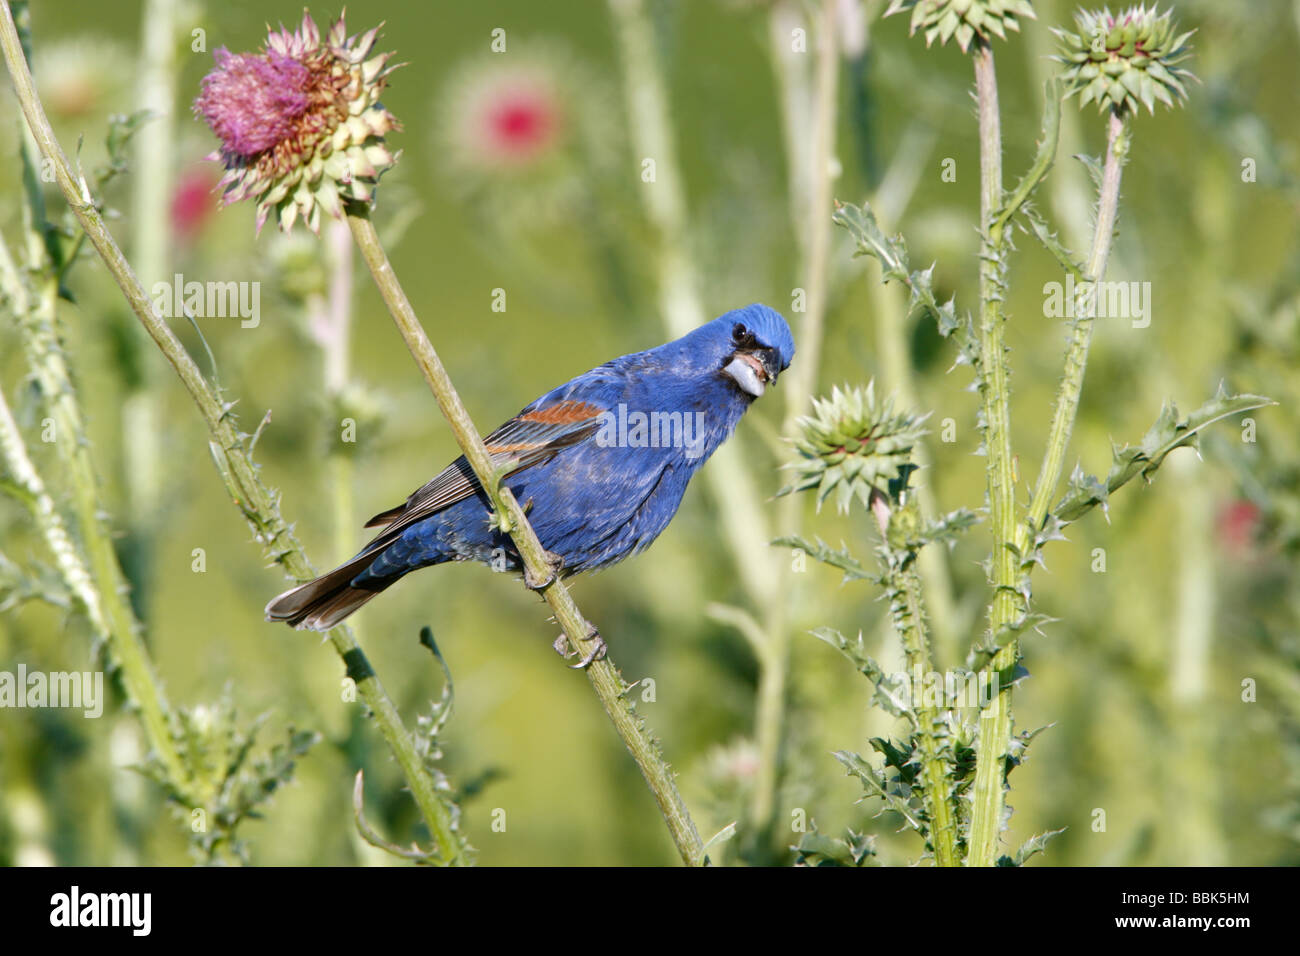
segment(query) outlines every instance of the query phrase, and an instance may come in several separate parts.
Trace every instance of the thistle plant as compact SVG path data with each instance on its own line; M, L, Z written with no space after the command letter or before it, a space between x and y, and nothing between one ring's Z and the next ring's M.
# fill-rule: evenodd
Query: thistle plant
M1080 13L1075 32L1058 31L1065 71L1046 88L1042 135L1031 167L1009 193L1002 187L1001 130L991 37L1004 38L1006 22L990 15L1027 14L1004 3L894 2L886 13L913 10L912 32L925 31L928 42L953 38L974 60L980 141L980 302L976 317L959 317L954 302L938 303L933 292L933 269L913 270L903 239L886 235L869 208L841 204L833 218L853 236L859 253L880 260L883 282L898 281L908 289L912 314L929 316L957 351L957 364L971 365L982 403L978 420L987 462L987 516L992 535L988 631L970 650L967 673L994 680L997 691L972 723L953 711L925 716L882 689L883 670L855 643L828 629L818 634L848 654L877 687L876 702L910 722L915 736L900 746L872 741L885 760L883 772L856 755L836 755L923 836L940 865L1018 864L1043 847L1050 833L1031 839L1014 855L1000 854L1008 773L1021 759L1032 734L1012 735L1011 689L1023 675L1019 637L1047 620L1033 609L1031 575L1049 541L1063 538L1061 531L1138 474L1149 480L1170 450L1195 444L1202 429L1216 421L1272 402L1257 395L1231 395L1223 387L1212 400L1185 418L1169 403L1141 443L1118 447L1105 480L1075 470L1063 499L1056 494L1081 394L1096 304L1095 287L1103 278L1116 223L1122 166L1131 148L1130 122L1140 103L1153 110L1155 100L1172 106L1186 97L1187 34L1179 34L1170 16L1139 5L1117 15ZM1013 224L1038 239L1079 283L1056 408L1029 507L1018 504L1010 427L1010 371L1004 334ZM879 551L885 573L874 579L884 588L911 667L925 656L924 604L909 556L929 540L947 538L973 521L974 513L954 513L931 527L900 499L897 504L869 481L847 491L858 472L879 480L875 469L843 465L848 449L826 421L807 420L799 445L802 489L820 488L826 479L846 503L865 494L879 522L883 543ZM1092 250L1084 263L1067 250L1030 201L1054 162L1062 97L1078 93L1081 105L1096 101L1108 117L1105 161L1088 161L1097 181L1098 203ZM818 542L808 553L854 577L871 577L848 551L832 551ZM852 838L829 858L854 859ZM909 803L910 792L922 789L919 809Z
M893 409L892 398L877 402L873 382L864 388L834 389L828 398L813 400L813 414L799 419L793 444L800 457L790 465L798 478L781 493L814 489L818 504L833 495L842 514L855 502L875 516L881 539L875 549L881 573L872 576L847 550L836 552L791 535L774 543L796 548L843 571L846 579L867 579L881 586L889 602L891 621L903 645L909 677L917 688L935 671L916 560L925 543L949 540L975 520L971 512L956 512L930 527L923 526L918 508L906 485L914 467L911 457L923 434L924 417ZM876 698L893 715L907 720L912 734L899 747L879 738L871 743L886 757L887 770L883 775L857 753L839 752L834 756L862 781L868 796L879 796L922 836L939 866L960 863L961 837L958 827L959 752L969 751L969 739L963 747L953 745L949 715L923 696L891 690L884 670L866 653L861 634L855 643L830 627L813 632L845 654L874 685ZM865 859L852 848L859 842L853 833L845 843L817 834L811 844L797 848L802 856L813 851L835 858Z

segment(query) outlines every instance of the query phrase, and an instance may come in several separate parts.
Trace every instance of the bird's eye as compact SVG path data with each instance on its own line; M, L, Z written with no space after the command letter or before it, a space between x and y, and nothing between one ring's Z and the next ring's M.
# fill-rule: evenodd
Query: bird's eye
M738 343L739 343L745 340L749 333L747 327L742 323L737 323L733 328L733 340Z

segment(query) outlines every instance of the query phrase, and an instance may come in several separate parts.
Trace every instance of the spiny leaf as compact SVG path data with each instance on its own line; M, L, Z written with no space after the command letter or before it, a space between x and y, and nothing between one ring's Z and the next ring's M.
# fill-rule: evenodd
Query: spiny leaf
M822 835L814 829L804 835L797 846L793 847L796 853L795 867L863 867L875 856L874 837L851 830L847 830L847 839Z
M832 221L849 231L857 242L856 256L868 255L880 260L882 267L882 282L888 283L891 278L900 281L909 288L909 317L920 309L933 318L941 335L954 340L959 350L958 364L974 364L979 360L978 345L970 319L963 323L957 319L953 299L940 305L933 292L933 264L924 270L911 270L905 243L901 236L890 237L881 229L869 207L865 204L861 207L837 201Z
M847 203L837 202L831 221L848 230L858 242L859 249L854 253L855 257L869 255L880 260L885 283L892 277L911 286L910 270L905 244L901 236L889 237L880 228L874 215L866 204L860 207Z
M1085 483L1081 486L1072 485L1065 497L1054 509L1054 514L1064 523L1075 521L1094 507L1105 503L1109 495L1139 474L1149 481L1156 470L1170 452L1179 447L1195 446L1199 432L1207 426L1230 416L1277 403L1265 397L1251 394L1228 395L1221 384L1216 397L1182 419L1172 401L1165 404L1157 421L1137 445L1125 445L1115 451L1112 465L1102 488L1102 483Z
M911 719L912 715L908 699L900 695L890 687L890 676L883 669L866 651L862 632L858 633L856 640L851 641L835 628L819 627L809 633L841 651L874 686L873 702L893 716Z
M911 827L923 835L927 832L927 825L907 799L889 787L888 781L857 753L845 751L836 751L832 755L848 770L849 774L859 779L868 797L880 797L888 808L900 814Z
M1084 267L1073 254L1059 239L1055 233L1051 232L1046 222L1032 205L1026 204L1020 210L1021 216L1033 234L1048 252L1052 254L1065 271L1073 276L1076 282L1088 281Z
M1035 157L1030 168L1011 192L1006 203L994 218L993 227L1000 229L1023 206L1054 163L1059 139L1062 92L1059 80L1054 77L1045 84L1044 91L1045 102L1040 136Z
M1026 861L1036 854L1043 851L1049 841L1057 835L1064 832L1066 828L1060 828L1035 835L1024 842L1017 851L1013 857L1004 855L996 862L998 866L1014 867L1023 866Z
M814 545L799 536L781 536L769 542L774 545L796 548L818 561L844 571L844 581L863 579L878 582L879 576L869 570L845 548L838 551L833 550L818 538Z
M1082 154L1075 154L1074 158L1084 165L1089 174L1095 192L1100 192L1102 187L1103 171L1102 161L1097 157L1090 155Z
M926 524L919 536L923 543L942 543L951 548L959 537L981 520L980 515L970 509L960 508Z

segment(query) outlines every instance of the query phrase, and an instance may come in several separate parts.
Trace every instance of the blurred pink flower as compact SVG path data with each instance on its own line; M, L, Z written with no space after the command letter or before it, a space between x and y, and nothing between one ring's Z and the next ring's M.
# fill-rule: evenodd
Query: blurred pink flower
M562 146L567 132L566 113L552 76L534 63L483 73L466 84L456 108L456 137L467 161L488 168L519 168L534 164Z
M514 233L526 222L529 230L568 225L590 203L593 191L623 163L616 100L609 92L613 85L562 44L539 40L508 54L482 53L469 58L450 71L438 100L433 125L437 160L449 189L491 221L511 224Z
M1230 503L1220 509L1217 521L1218 536L1221 544L1232 556L1238 557L1254 552L1262 512L1255 504L1246 500L1238 500Z
M181 174L176 183L172 195L170 214L172 231L180 242L190 242L197 236L218 207L212 195L219 180L208 168L191 168Z

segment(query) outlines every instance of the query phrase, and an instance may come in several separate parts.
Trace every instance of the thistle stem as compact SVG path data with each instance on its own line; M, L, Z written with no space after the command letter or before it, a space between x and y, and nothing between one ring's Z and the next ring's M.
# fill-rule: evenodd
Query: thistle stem
M1029 528L1039 529L1045 519L1060 480L1081 396L1096 311L1097 295L1094 287L1103 280L1115 229L1122 171L1128 153L1129 135L1127 123L1117 110L1112 110L1109 116L1107 150L1104 164L1091 251L1086 267L1087 283L1081 283L1076 291L1073 322L1065 360L1065 371L1059 389L1044 458L1030 506L1028 522L1020 530L1019 543L1022 549L1028 544Z
M1007 248L1005 230L994 221L1003 201L1001 141L996 73L992 48L982 37L975 42L974 67L978 105L981 186L980 311L979 320L980 356L979 388L982 396L987 459L987 488L992 536L991 574L994 593L989 612L990 629L995 635L1017 617L1017 560L1012 546L1016 539L1015 495L1010 434L1009 389L1003 305ZM1002 675L999 692L981 714L967 865L988 866L995 864L1005 799L1005 761L1011 730L1011 673L1018 659L1018 645L1012 640L994 657L991 667Z
M936 731L942 719L939 709L927 702L924 692L917 697L917 674L923 682L934 668L922 602L920 577L911 567L890 572L886 581L887 587L898 595L894 599L895 621L906 621L899 628L908 669L913 678L913 698L921 756L924 800L930 823L930 839L938 866L960 866L962 861L957 849L957 830L947 763L943 757Z
M0 0L0 43L20 106L41 153L52 163L58 185L73 212L140 322L178 375L199 410L211 434L210 447L226 487L252 527L265 552L300 581L315 575L294 533L281 515L274 495L264 486L248 451L246 437L239 434L229 412L169 326L154 314L151 300L107 228L84 180L76 177L53 132L35 90L8 0ZM369 706L388 745L393 752L444 861L459 865L465 863L465 846L453 826L451 813L442 800L395 708L365 656L345 626L329 631L329 640L343 660L362 700Z
M926 678L934 669L920 582L915 566L916 554L899 551L888 544L889 508L885 495L873 490L870 507L876 517L887 554L882 558L884 587L890 601L891 617L903 645L907 670L912 682L912 710L915 717L922 776L922 797L929 823L929 838L938 866L960 866L955 809L947 762L944 758L936 731L942 719L939 709L930 703L921 689Z
M554 574L544 548L510 490L500 483L488 452L441 361L414 312L392 268L368 214L368 207L349 211L348 220L356 243L407 347L418 365L471 468L489 497L497 517L504 520L529 576L541 582ZM707 862L704 847L663 756L624 696L628 688L612 662L607 659L592 662L585 670L605 710L642 773L659 806L681 858L688 865L703 865ZM576 655L587 651L583 641L590 629L565 585L556 576L541 590Z

